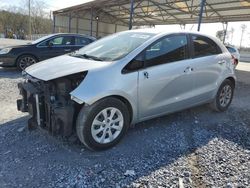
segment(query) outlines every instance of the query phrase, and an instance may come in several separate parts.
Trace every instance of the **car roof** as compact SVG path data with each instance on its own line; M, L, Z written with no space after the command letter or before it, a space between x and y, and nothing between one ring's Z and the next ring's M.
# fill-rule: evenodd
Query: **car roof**
M157 35L175 34L181 33L192 34L200 35L208 37L214 39L215 37L205 34L201 32L185 30L179 30L174 29L170 30L165 28L165 29L152 28L148 28L146 29L137 29L125 31L126 32L134 32L149 33Z
M137 29L126 31L123 32L139 33L137 32L144 34L146 33L155 34L155 37L160 36L158 37L173 34L191 34L198 35L210 38L211 39L223 50L221 51L227 51L227 50L223 43L217 38L213 36L205 34L201 32L193 31L184 30L178 29L180 30L173 29L171 30L167 28L162 29L154 28L149 28L145 29Z

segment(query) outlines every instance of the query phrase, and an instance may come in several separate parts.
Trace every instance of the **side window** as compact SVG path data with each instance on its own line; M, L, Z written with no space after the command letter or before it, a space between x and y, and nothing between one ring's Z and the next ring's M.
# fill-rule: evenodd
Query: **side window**
M168 36L161 39L146 49L145 59L146 61L147 66L152 66L171 62L178 61L185 59L188 57L188 48L187 37L184 35L174 35L172 36Z
M63 46L74 45L73 37L69 36L63 36L61 37L57 37L52 39L46 42L49 44L50 43L54 44L52 45L54 46Z
M90 43L90 40L88 38L82 37L75 37L75 45L79 45L84 46Z
M213 41L210 39L206 37L197 35L193 35L192 38L194 50L194 57L201 57L206 56L213 55L221 53L220 47Z
M52 42L53 46L62 46L63 44L63 46L67 45L65 46L70 45L74 45L74 38L70 36L59 36L61 37L56 37L52 39L48 40L45 41L39 44L39 46L44 47L45 47L49 46L50 42L51 44Z

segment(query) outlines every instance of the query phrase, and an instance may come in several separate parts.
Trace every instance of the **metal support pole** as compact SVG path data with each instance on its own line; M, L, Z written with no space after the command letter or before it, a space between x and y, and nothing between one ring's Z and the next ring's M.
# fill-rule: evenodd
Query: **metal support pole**
M133 26L133 21L134 7L134 0L131 0L130 4L131 3L130 11L130 15L129 26L129 30L131 30Z
M53 33L55 33L55 29L56 21L56 17L53 13Z
M31 29L32 31L31 26L31 0L28 1L29 5L28 4L29 8L29 40L31 40L31 36L32 32Z
M76 21L76 33L79 33L79 18L77 16Z
M117 31L117 24L115 24L115 34Z
M71 14L70 12L69 19L68 31L70 34L71 30Z
M99 33L99 20L97 18L96 23L96 37L98 40L99 35L98 37Z
M225 43L225 41L228 27L228 22L226 22L226 29L224 30L223 43L224 45Z
M199 16L198 25L198 29L196 30L200 31L200 28L202 21L203 12L206 0L201 0L201 4Z
M91 8L91 14L90 27L90 36L94 35L93 34L93 8Z

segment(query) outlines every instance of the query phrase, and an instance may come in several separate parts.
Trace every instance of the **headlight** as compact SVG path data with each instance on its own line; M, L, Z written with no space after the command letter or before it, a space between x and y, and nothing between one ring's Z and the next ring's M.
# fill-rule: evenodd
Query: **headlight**
M1 50L0 49L0 54L7 54L13 49L11 48L5 48Z

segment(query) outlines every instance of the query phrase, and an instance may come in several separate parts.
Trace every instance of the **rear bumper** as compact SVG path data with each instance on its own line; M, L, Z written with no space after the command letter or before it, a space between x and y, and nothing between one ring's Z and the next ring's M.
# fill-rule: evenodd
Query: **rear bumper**
M68 136L72 134L73 129L72 129L74 113L74 106L73 101L68 101L66 105L62 105L61 101L56 102L55 100L51 101L51 96L46 91L46 86L41 86L41 88L36 88L31 82L19 83L18 86L20 92L21 98L17 100L17 109L22 112L28 112L31 116L28 122L29 129L33 129L39 127L46 129L54 135L59 134L64 136Z

